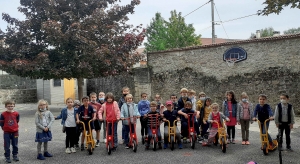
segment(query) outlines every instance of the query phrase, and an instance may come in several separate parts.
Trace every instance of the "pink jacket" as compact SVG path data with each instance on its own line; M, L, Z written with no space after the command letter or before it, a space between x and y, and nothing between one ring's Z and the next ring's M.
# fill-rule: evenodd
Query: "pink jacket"
M113 112L111 111L107 111L106 108L106 103L104 103L98 112L98 115L99 119L106 119L103 117L106 117L108 112ZM118 106L118 104L115 100L113 103L113 109L115 113L116 118L119 119L120 119L120 110Z

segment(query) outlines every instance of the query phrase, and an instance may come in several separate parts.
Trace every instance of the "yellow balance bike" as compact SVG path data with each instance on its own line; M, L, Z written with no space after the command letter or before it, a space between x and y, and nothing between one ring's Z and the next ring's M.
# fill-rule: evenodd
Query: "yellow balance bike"
M88 122L88 126L89 128L87 133L85 126L85 123L81 121L79 122L82 124L84 133L83 135L85 136L86 144L85 146L88 151L88 154L91 155L93 154L93 151L95 147L95 142L93 138L91 126L91 123L93 123L93 120L91 120Z
M275 150L277 148L278 144L277 140L275 138L272 142L273 144L271 145L269 144L268 135L267 122L271 120L269 119L267 119L265 120L263 125L265 130L265 134L262 133L262 130L261 123L258 119L257 121L259 126L260 132L261 145L261 149L262 149L264 154L267 155L268 155L268 152L271 151Z
M226 120L223 120L223 124L221 128L220 125L218 122L216 122L218 126L218 132L215 138L214 143L216 146L219 143L221 147L223 153L226 153L227 143L227 139L226 126L225 124Z
M168 141L170 145L171 143L171 149L173 152L175 144L177 142L176 139L176 131L177 127L176 124L177 120L174 120L173 125L173 126L170 125L170 121L168 120L165 121L168 123L168 133L169 131L168 136Z

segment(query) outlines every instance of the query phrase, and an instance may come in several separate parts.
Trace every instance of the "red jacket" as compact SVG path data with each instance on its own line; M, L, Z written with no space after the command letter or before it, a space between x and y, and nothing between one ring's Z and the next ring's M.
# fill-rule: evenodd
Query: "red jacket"
M8 112L6 111L2 113L0 119L0 125L2 128L4 132L6 132L10 133L17 132L19 127L18 123L19 121L19 113L15 111L12 112Z
M99 119L103 119L105 118L102 118L106 116L106 120L113 120L120 119L120 110L118 106L118 104L115 100L112 105L113 109L114 110L107 110L106 107L106 103L107 103L106 101L103 105L102 103L102 106L99 111L98 114Z

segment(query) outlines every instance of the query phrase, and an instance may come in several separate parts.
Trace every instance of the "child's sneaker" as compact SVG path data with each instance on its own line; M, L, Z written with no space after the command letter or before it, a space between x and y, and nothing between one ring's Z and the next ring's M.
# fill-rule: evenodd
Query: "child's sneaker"
M66 148L65 152L68 154L72 153L71 152L70 148Z
M108 142L106 141L108 140L104 139L104 143Z
M231 140L229 139L227 139L227 144L230 144L231 142Z
M45 157L40 153L39 155L38 153L37 159L41 160L45 160Z
M179 145L178 143L178 148L181 149L183 148L181 142Z
M164 149L168 148L168 144L166 143L164 143Z
M130 148L126 143L125 149L129 149Z
M183 137L183 143L187 143L187 138L185 137Z
M292 152L293 152L293 150L289 145L289 148L288 146L286 150Z
M8 163L11 163L11 161L10 157L6 157L5 161Z
M84 149L84 144L81 144L81 151L85 150Z
M44 157L53 157L53 155L48 152L44 152Z
M231 143L234 144L235 144L235 139L232 139Z
M18 159L17 155L14 155L13 157L13 161L17 161L15 162L19 161L19 157Z
M73 147L72 146L71 151L72 153L76 153L76 149Z
M99 147L100 145L100 144L97 140L96 147Z

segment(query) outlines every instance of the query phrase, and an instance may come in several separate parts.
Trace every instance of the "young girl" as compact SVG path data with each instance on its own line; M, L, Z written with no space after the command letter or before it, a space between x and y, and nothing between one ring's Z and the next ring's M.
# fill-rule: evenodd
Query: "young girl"
M129 94L125 96L126 103L123 104L121 108L121 119L123 120L123 124L125 129L124 140L126 141L124 141L126 145L125 148L128 149L130 148L130 145L128 145L129 141L129 137L130 129L131 128L133 134L134 132L134 125L136 122L136 118L132 118L135 117L139 117L140 115L138 111L137 103L136 105L133 101L133 96L130 94ZM129 120L128 118L130 118L130 122ZM130 126L132 127L129 127Z
M138 104L138 110L141 116L142 117L150 111L150 103L147 99L147 95L146 93L142 93L141 95L141 99ZM144 144L146 141L148 137L147 138L148 133L147 124L147 120L145 119L140 119L141 127L142 144ZM145 138L144 136L145 134Z
M202 145L204 146L209 145L214 141L216 134L217 136L218 128L218 123L220 127L223 127L223 119L226 119L226 121L230 121L230 119L223 114L224 113L219 112L219 105L217 103L213 103L211 106L212 110L208 117L208 122L212 124L211 125L209 132L208 143L203 143Z
M76 137L77 137L76 134L76 118L77 108L74 108L73 106L74 102L72 98L68 98L67 97L66 102L67 107L62 109L61 114L55 118L56 120L61 119L62 119L61 123L65 128L66 136L66 140L65 142L66 146L66 150L65 152L69 154L72 153L76 153L75 147Z
M241 124L242 141L242 145L248 145L250 144L249 139L249 132L250 120L252 124L254 122L252 121L253 115L253 107L252 103L250 103L248 99L249 99L247 94L245 93L247 92L243 92L241 95L241 100L238 104L237 113L237 121L240 126Z
M118 121L120 118L120 110L118 106L118 103L115 101L114 96L111 92L106 93L105 102L100 109L98 113L98 114L100 121L103 121L103 115L106 115L107 127L108 125L107 134L110 135L111 135L113 130L114 135L113 136L114 142L114 146L112 150L114 151L117 149L118 143L118 136L117 131ZM112 129L112 125L111 121L113 121L114 125L113 124L114 129Z
M211 100L208 96L204 101L204 105L201 109L200 113L201 129L202 129L201 134L201 139L199 140L202 140L204 135L207 131L209 127L208 118L209 114L212 112L211 105Z
M235 98L235 95L233 91L227 91L226 94L226 99L223 103L222 108L225 115L225 116L229 118L231 120L228 122L226 122L227 127L228 141L227 143L230 143L235 144L235 128L236 122L237 106L237 102Z
M48 152L47 147L48 149L48 141L52 141L51 126L54 121L54 117L52 113L48 110L48 102L45 100L42 99L38 101L38 108L36 113L35 114L36 134L35 142L38 142L37 147L38 154L37 159L41 160L45 160L45 157L52 157L52 155ZM44 156L41 152L41 146L43 142L44 144Z

